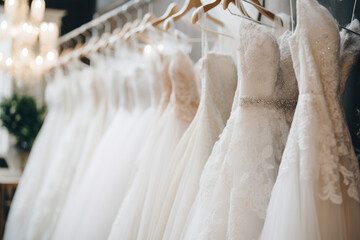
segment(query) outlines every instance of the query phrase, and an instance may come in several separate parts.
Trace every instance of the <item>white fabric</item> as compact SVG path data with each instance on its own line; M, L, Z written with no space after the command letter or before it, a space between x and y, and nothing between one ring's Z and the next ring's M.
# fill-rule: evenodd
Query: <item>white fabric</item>
M291 50L300 91L299 99L291 129L282 160L278 177L271 196L264 227L260 239L360 239L360 229L354 225L360 213L358 184L355 180L360 176L357 161L345 167L340 153L347 147L340 143L345 140L339 133L343 132L342 124L344 120L339 99L340 74L339 61L340 57L339 34L336 23L330 13L315 0L298 0L297 5L297 27L291 38Z
M157 196L156 191L164 191L161 184L168 179L167 177L172 163L169 158L184 132L193 118L197 109L198 103L198 94L195 83L195 75L193 71L193 65L190 59L182 52L177 52L171 58L169 68L169 74L171 81L171 86L172 90L169 102L157 123L154 127L143 147L136 161L140 164L133 183L122 205L119 210L110 234L109 239L144 239L148 235L149 225L151 221L149 213L161 210L156 208L151 205L156 202Z
M119 80L123 83L121 91L122 99L121 105L114 118L91 161L88 169L81 182L72 195L69 195L67 207L62 214L62 218L56 230L55 239L102 239L106 238L109 232L117 211L130 184L136 168L136 163L135 159L152 122L155 115L155 105L149 106L151 96L149 95L153 79L146 76L144 72L137 68L133 68L135 72L129 72L129 75ZM133 94L136 98L131 98ZM140 71L140 74L135 73Z
M52 154L56 150L60 140L59 137L63 131L66 131L70 114L62 114L65 113L70 113L70 99L66 98L65 92L69 90L65 82L61 82L58 75L58 80L54 80L53 85L47 85L45 96L49 112L34 144L25 169L18 186L16 193L12 202L11 209L8 216L4 235L4 239L25 239L26 230L27 230L30 223L30 219L33 213L33 207L37 198L37 194L43 184L46 173L51 164Z
M242 20L240 30L238 50L238 72L239 76L237 94L235 96L233 108L229 121L214 148L206 164L200 180L200 189L192 210L187 221L187 228L182 238L187 239L255 239L259 236L265 216L266 209L272 187L275 181L278 167L289 129L287 121L288 103L295 102L289 92L296 92L296 79L290 75L280 73L280 50L275 38L263 27L246 20ZM275 102L281 99L284 103L277 105ZM292 67L291 64L283 67ZM284 57L290 58L290 54Z

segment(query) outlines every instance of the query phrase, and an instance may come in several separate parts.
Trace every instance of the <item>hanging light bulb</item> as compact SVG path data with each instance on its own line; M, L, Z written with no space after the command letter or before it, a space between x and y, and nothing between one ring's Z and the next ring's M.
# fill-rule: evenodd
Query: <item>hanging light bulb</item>
M41 75L43 71L44 59L42 56L37 56L34 61L32 65L33 74L36 76L40 76Z
M57 43L57 40L59 36L59 29L56 23L51 22L47 24L47 31L48 39L47 44L52 47L56 47Z
M8 68L10 68L13 62L12 58L10 57L8 57L5 61L5 66Z
M18 31L18 41L22 43L26 43L28 45L33 45L37 41L37 37L38 33L37 32L37 28L30 23L26 22L24 22L21 26L20 31Z
M48 24L47 22L43 22L42 24L41 22L40 29L40 44L42 45L47 44L48 38Z
M24 57L25 58L29 56L29 49L27 48L23 48L21 52L23 58Z
M10 71L13 77L20 79L25 82L27 80L40 79L45 70L52 66L56 63L59 54L57 50L57 40L59 36L59 29L56 23L42 23L45 13L45 0L32 0L31 4L31 8L29 8L29 1L25 0L5 0L5 12L9 19L8 21L0 19L0 38L9 39L12 45L10 58L0 53L0 65L5 69Z
M43 20L45 11L45 1L43 0L33 0L31 4L31 18L35 23L39 23Z
M46 67L49 68L53 66L54 66L54 63L55 65L57 58L58 60L58 51L55 49L51 50L46 53Z
M0 23L0 36L2 37L4 37L9 33L8 28L9 30L9 25L7 20L3 19Z
M42 66L42 65L44 61L43 57L41 56L37 56L35 60L36 65L41 66Z
M148 55L149 54L151 54L152 50L152 49L151 45L146 45L144 48L144 53Z

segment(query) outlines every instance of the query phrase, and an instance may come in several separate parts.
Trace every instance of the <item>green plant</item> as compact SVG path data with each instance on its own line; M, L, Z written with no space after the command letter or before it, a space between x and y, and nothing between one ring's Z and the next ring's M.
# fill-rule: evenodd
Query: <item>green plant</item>
M8 131L12 135L16 137L17 142L16 147L24 151L28 151L30 150L37 135L41 127L43 122L43 118L45 111L45 107L38 109L34 98L27 96L19 96L15 94L10 98L4 100L0 105L1 110L0 119L3 125Z

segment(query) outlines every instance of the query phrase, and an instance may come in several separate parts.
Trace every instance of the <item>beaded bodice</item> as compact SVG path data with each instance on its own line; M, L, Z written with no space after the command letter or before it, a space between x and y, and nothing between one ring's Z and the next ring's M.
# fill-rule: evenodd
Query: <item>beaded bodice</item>
M261 98L265 98L274 96L274 93L277 76L279 69L279 58L280 54L276 40L271 33L267 31L261 26L246 20L241 20L241 31L239 31L238 59L239 91L240 96L244 96Z
M161 96L160 103L161 111L163 111L167 106L169 102L171 93L172 91L172 85L171 80L169 74L169 66L170 62L168 58L166 57L165 56L163 63L163 65L161 71Z
M285 33L280 39L280 47L274 36L262 26L244 20L240 33L239 38L245 41L241 41L238 48L239 50L238 58L239 66L239 85L240 83L239 93L240 97L239 104L243 106L260 106L279 109L292 113L296 105L298 90L296 82L296 78L293 70L291 56L288 44L289 33Z
M177 117L185 121L191 121L195 115L198 107L199 101L199 95L196 87L196 82L193 63L190 59L184 52L178 51L172 57L169 68L169 74L171 79L172 87L172 91L170 99L169 105L172 104L175 108L175 112Z

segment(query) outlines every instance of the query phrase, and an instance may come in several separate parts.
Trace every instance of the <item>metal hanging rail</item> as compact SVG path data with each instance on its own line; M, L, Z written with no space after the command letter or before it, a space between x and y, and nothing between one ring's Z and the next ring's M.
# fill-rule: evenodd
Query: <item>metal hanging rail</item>
M106 22L107 21L123 12L125 12L134 7L135 8L142 7L145 5L149 4L153 1L151 0L129 0L116 8L104 14L77 28L59 38L58 42L58 46L60 46L65 43L72 39L73 39L91 29L97 26Z

